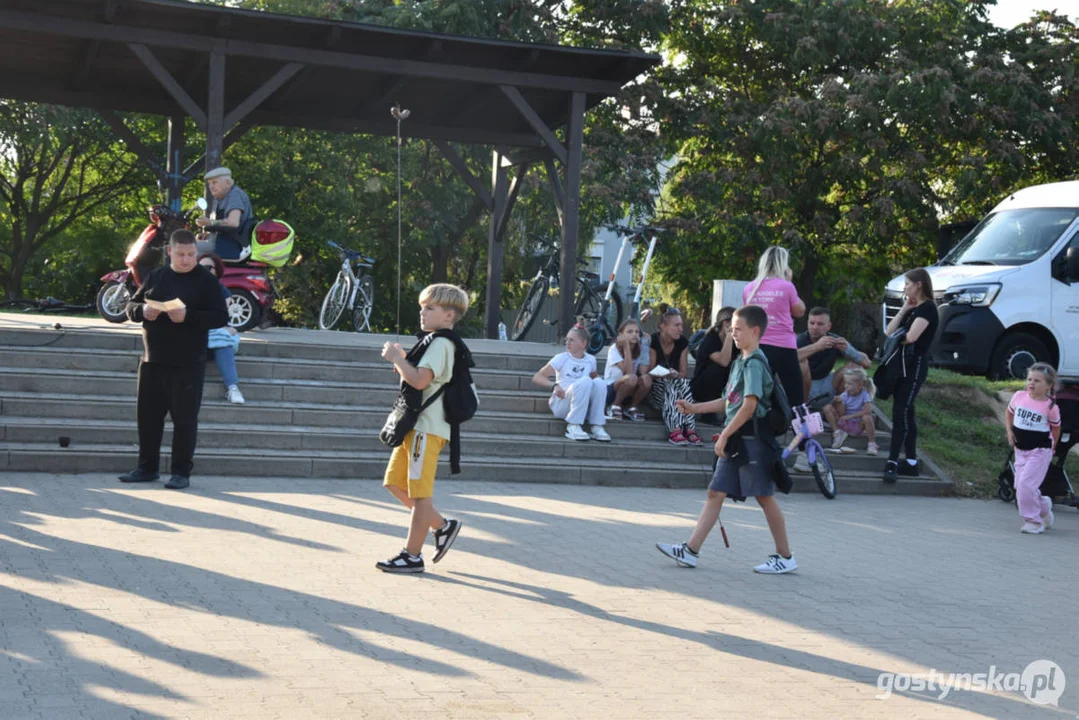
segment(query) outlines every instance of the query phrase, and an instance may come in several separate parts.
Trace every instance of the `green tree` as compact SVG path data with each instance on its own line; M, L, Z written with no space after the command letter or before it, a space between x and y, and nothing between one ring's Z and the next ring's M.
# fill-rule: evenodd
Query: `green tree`
M0 101L0 228L4 231L0 241L0 287L9 299L22 296L24 278L36 255L64 234L77 232L82 224L88 223L101 206L117 199L135 183L146 180L148 175L131 156L119 151L109 130L96 116L87 111L9 101Z
M1065 21L1051 17L1008 33L987 22L986 1L838 0L829 3L795 0L725 3L682 0L672 4L672 19L666 47L672 61L657 78L668 93L656 110L671 153L679 158L665 191L671 219L682 230L657 261L662 274L703 305L713 277L752 277L760 251L778 242L792 248L798 264L796 283L806 299L833 303L879 296L881 282L900 268L930 262L940 219L980 213L1008 188L1026 182L1066 177L1074 163L1076 119L1070 107L1074 102L1075 35Z

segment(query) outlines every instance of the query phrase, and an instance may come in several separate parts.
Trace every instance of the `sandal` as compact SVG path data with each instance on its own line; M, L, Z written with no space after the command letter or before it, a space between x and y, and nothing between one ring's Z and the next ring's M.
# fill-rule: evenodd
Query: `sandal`
M694 446L698 446L703 444L703 441L697 433L693 430L689 430L684 433L685 438Z
M613 405L611 409L611 415L612 419L617 420L623 420L624 418L623 408L617 405Z
M643 413L636 407L630 407L625 411L625 415L633 422L641 422L645 421L645 417Z

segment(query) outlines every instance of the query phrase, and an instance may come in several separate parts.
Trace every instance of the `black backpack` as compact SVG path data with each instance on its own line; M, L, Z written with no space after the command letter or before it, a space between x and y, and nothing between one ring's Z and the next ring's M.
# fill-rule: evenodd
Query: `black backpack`
M445 419L451 428L450 447L451 474L460 474L460 425L474 417L479 405L478 393L469 369L475 365L470 351L458 334L452 330L444 329L420 336L420 342L409 351L405 358L416 366L432 341L438 337L445 337L455 345L454 366L450 381L421 404L422 392L401 381L399 394L380 434L380 441L392 447L400 445L408 431L414 427L420 413L442 396Z
M771 397L767 399L768 411L766 418L766 426L774 437L783 437L791 427L793 415L789 401L779 377L771 368L767 360L756 356L748 359L756 360L764 365L765 371L772 379L773 385Z

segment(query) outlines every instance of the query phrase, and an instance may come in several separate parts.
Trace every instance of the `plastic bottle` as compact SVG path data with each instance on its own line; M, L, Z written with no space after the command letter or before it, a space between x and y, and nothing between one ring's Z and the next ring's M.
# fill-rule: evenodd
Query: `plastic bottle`
M508 341L506 325L502 322L499 322L498 326L499 340L502 341Z

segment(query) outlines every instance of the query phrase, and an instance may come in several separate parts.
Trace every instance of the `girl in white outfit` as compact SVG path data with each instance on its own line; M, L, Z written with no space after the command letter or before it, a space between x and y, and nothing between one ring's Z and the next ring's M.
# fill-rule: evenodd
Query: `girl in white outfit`
M607 390L606 382L598 375L596 358L586 352L588 337L583 328L575 327L567 333L565 343L566 351L555 356L532 377L533 383L553 391L548 403L553 415L567 422L565 437L572 440L585 441L591 439L609 443L610 437L604 429L605 419L604 413ZM586 422L590 427L590 432L586 432L582 427Z

